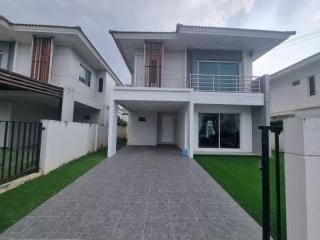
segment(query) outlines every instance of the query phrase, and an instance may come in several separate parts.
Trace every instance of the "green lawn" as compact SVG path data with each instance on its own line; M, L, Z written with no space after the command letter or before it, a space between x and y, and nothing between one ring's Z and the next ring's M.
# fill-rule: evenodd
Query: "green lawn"
M262 221L262 201L261 172L259 169L259 165L260 157L248 156L238 156L196 155L195 159L242 207L244 209L261 225ZM270 159L270 184L271 199L270 203L271 205L271 228L272 236L275 236L276 223L275 214L275 163L274 159ZM282 200L281 202L282 206L282 239L286 239L285 197L284 174L284 167L283 154L280 155L281 161L281 186L282 190L281 194Z
M102 149L98 151L89 154L71 162L53 171L46 175L41 176L22 185L14 189L8 191L0 195L0 233L12 225L20 219L52 196L71 183L90 169L106 158L106 149ZM127 143L123 140L118 142L118 149Z

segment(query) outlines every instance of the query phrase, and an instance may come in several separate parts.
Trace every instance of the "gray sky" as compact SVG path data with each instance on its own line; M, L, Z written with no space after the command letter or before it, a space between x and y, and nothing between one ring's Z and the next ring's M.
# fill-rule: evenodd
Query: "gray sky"
M125 30L175 30L176 23L196 25L202 25L236 27L278 30L296 30L297 34L287 43L269 52L254 63L254 75L259 75L272 73L308 56L320 51L320 0L314 0L0 0L0 14L14 22L48 24L80 26L101 54L123 82L127 84L130 80L129 73L112 38L108 33L108 29Z

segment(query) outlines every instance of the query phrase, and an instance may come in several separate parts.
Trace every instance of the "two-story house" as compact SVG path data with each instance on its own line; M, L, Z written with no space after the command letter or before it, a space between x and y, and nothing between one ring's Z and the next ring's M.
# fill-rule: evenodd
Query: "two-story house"
M252 62L288 38L296 32L289 31L273 31L193 26L189 26L178 24L175 32L110 31L132 76L132 87L116 87L111 94L108 147L108 155L112 157L116 153L115 141L116 125L115 121L116 109L116 104L120 104L129 111L128 127L128 145L145 145L174 144L183 149L187 149L190 158L194 153L199 154L224 153L246 154L259 153L261 148L259 126L269 124L269 77L258 77L252 76Z
M80 27L26 24L14 23L3 17L0 18L0 121L39 121L43 119L49 119L67 121L107 124L109 107L110 89L123 84L118 78L83 32Z

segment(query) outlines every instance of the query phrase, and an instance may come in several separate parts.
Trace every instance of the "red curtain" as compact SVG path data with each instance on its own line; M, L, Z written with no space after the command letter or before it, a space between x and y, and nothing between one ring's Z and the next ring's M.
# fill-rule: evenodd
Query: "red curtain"
M145 45L145 86L150 87L161 87L161 72L163 44L161 43L150 42L146 42Z
M51 43L52 39L50 38L44 38L34 37L33 46L32 62L31 77L36 80L38 80L42 82L48 82L50 68L51 50Z

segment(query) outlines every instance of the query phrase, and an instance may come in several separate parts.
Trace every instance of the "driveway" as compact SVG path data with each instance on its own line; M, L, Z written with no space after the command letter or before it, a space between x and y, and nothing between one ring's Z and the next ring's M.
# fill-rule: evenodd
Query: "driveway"
M128 146L118 151L115 156L104 161L47 201L1 235L0 239L124 239L163 240L167 239L178 240L183 239L208 240L221 239L225 240L232 239L250 240L261 239L261 229L204 170L193 160L181 156L178 148L165 146L159 147L138 147Z

